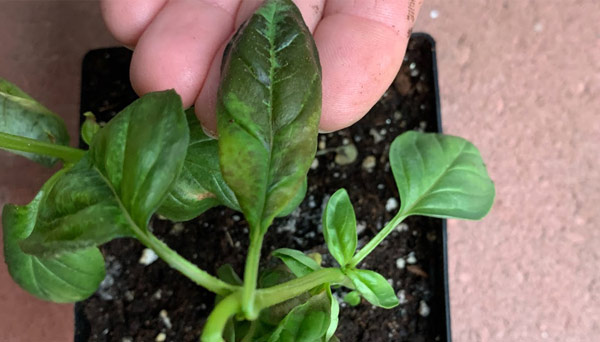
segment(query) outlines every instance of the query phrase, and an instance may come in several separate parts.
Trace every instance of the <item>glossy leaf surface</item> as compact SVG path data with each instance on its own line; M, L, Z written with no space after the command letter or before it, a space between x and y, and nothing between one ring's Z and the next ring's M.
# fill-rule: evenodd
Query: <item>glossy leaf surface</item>
M438 134L407 132L395 139L391 146L390 153L390 163L399 192L401 200L401 207L400 212L405 215L423 215L427 216L469 219L479 219L485 216L491 208L495 194L494 184L490 179L479 152L474 145L462 138Z
M25 93L15 85L5 80L0 78L0 132L29 138L49 143L57 144L65 146L69 144L69 136L64 121L58 116L42 105ZM52 166L58 159L46 156L42 156L31 153L16 151L11 151L46 166Z
M321 75L316 46L308 29L304 23L301 14L291 0L267 0L236 34L228 47L224 61L217 105L220 162L224 178L233 191L252 229L260 229L263 233L276 215L280 214L298 192L314 157L321 107Z
M183 167L177 180L159 209L158 213L174 221L184 221L192 219L200 215L205 211L217 205L224 205L235 210L240 210L235 195L224 180L221 173L218 156L218 142L204 133L201 126L192 109L185 112L190 133L190 138Z
M180 97L172 90L150 93L135 101L121 112L97 133L90 148L90 158L92 163L113 189L123 208L138 226L145 229L150 217L163 201L181 171L189 142L189 132Z
M281 248L283 249L278 249L272 252L273 256L278 258L283 261L285 265L289 268L296 277L301 277L321 268L318 263L313 259L306 255L300 251L286 248Z
M323 232L329 251L342 267L350 261L356 250L357 243L356 218L352 204L345 189L339 189L330 198L323 214Z
M85 299L95 292L105 275L104 262L103 256L96 247L85 248L72 253L64 253L59 256L51 258L42 258L26 254L19 248L19 242L28 237L37 221L39 206L60 175L60 173L50 180L31 203L24 206L6 205L3 210L2 217L4 249L5 260L10 274L16 283L30 293L41 299L57 302L73 302Z
M346 271L346 274L353 284L358 292L368 301L373 305L385 308L393 308L399 303L394 291L394 290L385 278L381 275L373 271L367 270L352 269Z
M333 296L330 285L326 283L326 291L327 297L330 303L329 324L325 336L325 342L330 341L334 336L334 334L337 329L339 322L339 315L340 307L337 299Z

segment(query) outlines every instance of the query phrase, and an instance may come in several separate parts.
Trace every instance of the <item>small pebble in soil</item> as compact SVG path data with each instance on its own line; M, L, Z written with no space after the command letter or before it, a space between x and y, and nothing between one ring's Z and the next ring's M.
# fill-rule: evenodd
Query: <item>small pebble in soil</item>
M156 342L162 342L166 341L166 337L167 337L165 333L162 332L158 334L155 339Z
M400 290L397 292L397 296L398 298L399 304L406 304L408 302L406 296L405 290Z
M371 155L369 155L364 159L362 163L362 168L366 171L371 173L376 165L376 160L375 156Z
M419 313L422 317L426 317L429 316L430 312L430 309L426 302L423 300L421 300L419 306Z
M326 148L326 144L325 137L323 136L321 136L321 138L318 144L319 151L320 150L322 150Z
M161 320L167 329L171 329L172 328L172 324L167 311L163 309L163 310L160 311L159 316Z
M408 264L416 264L417 260L416 256L415 256L414 252L410 252L406 260Z
M178 235L184 230L184 226L182 223L178 222L178 223L173 224L172 228L170 232L170 234L174 235Z
M122 338L121 342L134 342L133 338L129 337L126 337Z
M380 184L377 185L377 189L380 190L381 190L385 189L385 185L380 183Z
M237 222L240 221L241 217L238 215L233 215L232 217L233 221Z
M319 162L318 158L315 158L312 163L310 167L312 170L316 170L319 166Z
M366 228L366 222L364 221L358 221L357 224L356 231L357 235L360 235Z
M139 263L144 265L147 266L151 264L157 260L158 258L157 254L151 249L147 248L146 248L142 251L142 255L139 259Z
M408 231L409 227L410 226L406 225L408 224L403 222L396 226L395 230L398 232L403 232Z
M156 300L160 300L162 297L162 291L163 290L159 289L152 295L152 298Z
M129 290L124 293L124 295L125 299L130 302L134 300L135 298L135 293L132 291Z
M398 208L398 202L395 198L391 197L386 202L385 207L386 211L390 212L393 211Z
M381 136L379 132L375 129L371 128L369 132L369 134L373 137L375 145L376 144L377 144L384 140L385 138Z
M396 261L396 267L399 269L404 269L406 265L406 260L403 258L398 258Z

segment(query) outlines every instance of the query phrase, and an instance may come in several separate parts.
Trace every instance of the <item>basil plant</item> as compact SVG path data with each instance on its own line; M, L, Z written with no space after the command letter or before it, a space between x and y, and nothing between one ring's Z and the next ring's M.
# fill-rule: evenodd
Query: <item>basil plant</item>
M134 237L193 282L217 294L217 303L207 320L200 340L204 342L233 341L336 341L339 307L331 288L342 286L350 289L353 303L362 298L377 307L394 308L399 300L384 276L358 266L407 216L420 215L444 218L481 219L491 208L495 191L478 151L470 142L455 136L409 132L395 138L390 149L390 164L402 203L396 215L370 242L357 251L357 220L347 192L342 188L331 196L323 214L323 233L329 252L337 262L337 267L322 267L319 259L293 249L278 249L272 254L281 261L285 276L258 278L262 241L275 217L287 215L304 199L307 173L315 156L322 98L320 64L315 42L292 0L267 0L231 39L224 56L217 106L219 140L206 136L192 110L185 111L179 96L172 90L150 93L133 102L102 128L89 112L81 132L89 150L71 149L63 120L8 81L0 80L0 147L47 166L60 162L63 166L43 186L29 205L5 205L2 214L4 253L9 272L16 283L36 297L60 303L81 301L94 293L105 276L104 258L98 246L118 237ZM156 212L176 222L196 218L209 208L221 205L242 212L248 224L250 241L243 280L227 265L220 268L217 276L208 273L182 257L151 233L147 223Z

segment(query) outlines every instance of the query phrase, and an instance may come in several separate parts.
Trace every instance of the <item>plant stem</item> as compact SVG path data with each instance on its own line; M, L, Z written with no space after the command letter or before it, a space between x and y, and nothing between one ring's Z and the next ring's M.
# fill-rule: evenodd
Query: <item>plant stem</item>
M201 342L224 342L222 335L228 320L240 310L240 301L238 292L234 292L219 302L209 316L204 327L201 337Z
M354 255L348 266L354 268L378 246L393 230L393 229L407 217L407 215L403 215L400 211L382 230L378 232L376 236L371 239L359 252Z
M255 304L255 296L258 274L261 249L264 235L258 227L254 227L251 231L250 241L244 274L244 280L242 298L242 310L248 320L255 320L258 316L259 310L256 309Z
M16 135L0 132L0 148L9 150L33 153L35 154L59 158L66 162L74 163L80 160L85 153L85 151L78 149L56 144L49 143Z
M140 242L152 250L171 267L177 270L197 284L219 295L227 295L237 290L239 288L229 284L211 275L198 267L181 256L176 252L170 248L163 242L150 233L139 231L136 231L136 236Z
M263 289L259 289L256 293L256 305L260 311L261 310L280 303L298 296L316 287L326 283L335 284L341 283L345 278L345 276L341 270L337 268L324 268L299 278L271 287Z

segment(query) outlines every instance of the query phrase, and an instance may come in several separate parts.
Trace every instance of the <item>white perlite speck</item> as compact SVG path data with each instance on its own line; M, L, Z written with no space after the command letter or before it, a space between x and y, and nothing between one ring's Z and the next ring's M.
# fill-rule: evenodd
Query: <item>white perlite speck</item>
M390 212L398 208L398 202L395 198L391 197L393 198L389 198L386 203L385 206L386 211Z
M406 265L406 260L402 258L398 258L396 261L396 267L399 269L404 269Z
M426 317L429 316L430 312L430 309L426 302L423 300L420 301L419 309L419 313L422 317Z
M161 333L158 334L155 339L156 342L163 342L165 341L167 336L166 335L166 334L161 332Z
M417 261L416 257L414 253L415 252L410 252L406 260L407 262L407 263L411 264L415 264Z
M364 221L358 221L357 224L356 231L357 235L359 235L365 230L367 225L366 224Z
M172 324L168 315L168 312L165 310L161 310L159 314L159 316L161 320L167 329L171 329L172 328Z
M407 302L406 295L404 290L400 290L397 292L397 296L398 298L399 304L406 304Z
M142 251L142 254L139 260L139 263L147 266L151 264L157 260L158 256L152 249L146 248Z
M312 163L310 167L312 170L316 170L319 166L319 160L316 158L315 158Z
M401 223L397 226L396 226L395 230L399 232L403 232L408 231L408 227L409 228L407 224L403 222L404 223Z

